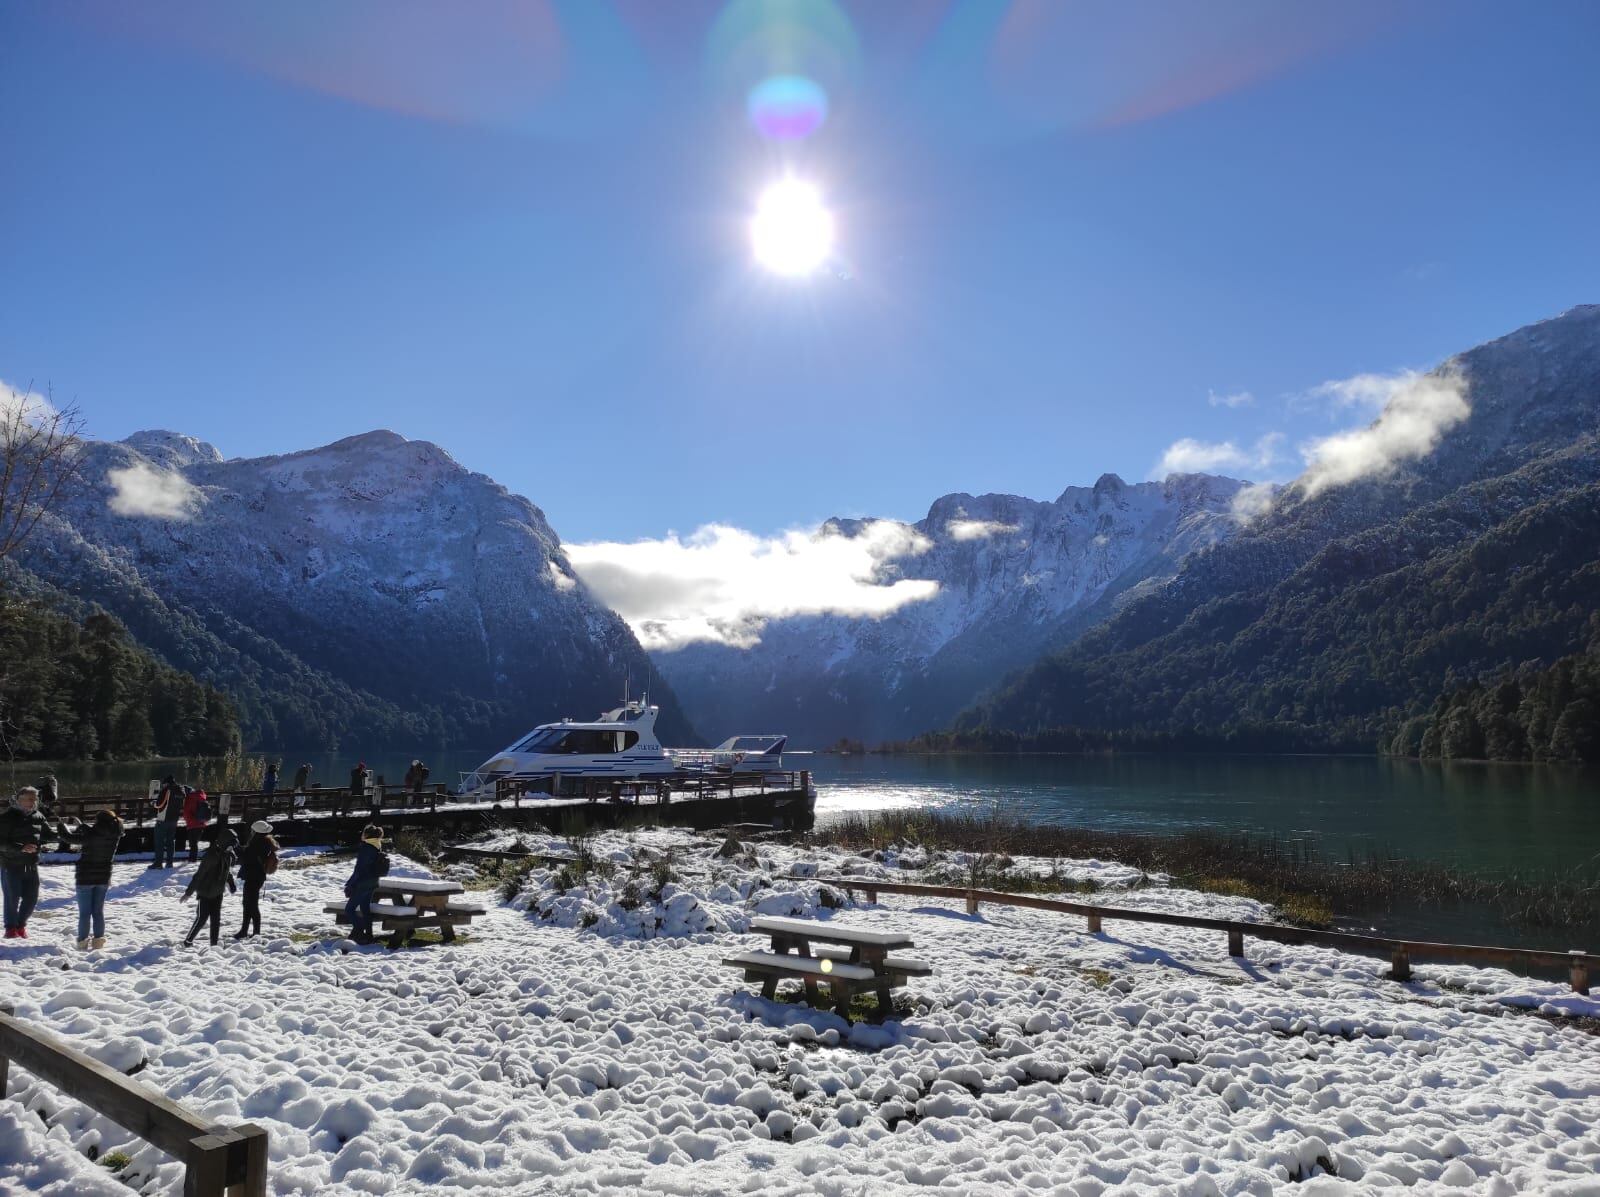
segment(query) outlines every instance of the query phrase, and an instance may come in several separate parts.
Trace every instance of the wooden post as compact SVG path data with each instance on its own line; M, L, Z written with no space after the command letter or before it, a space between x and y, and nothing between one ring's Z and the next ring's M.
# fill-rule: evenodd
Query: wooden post
M184 1197L224 1197L227 1181L228 1150L231 1136L226 1131L197 1137L192 1140L185 1162Z
M979 911L979 901L974 891L968 890L966 896L966 911L968 915L976 915Z
M229 1197L265 1197L270 1155L266 1130L254 1124L241 1124L231 1130L235 1141L231 1144L229 1174L231 1182L228 1191Z
M1102 930L1102 915L1098 912L1092 912L1087 915L1087 930L1089 934L1094 935L1100 934Z
M1572 989L1577 993L1587 995L1590 989L1589 980L1589 971L1587 962L1583 957L1587 954L1578 950L1574 950L1569 954L1574 957L1570 966L1570 980ZM0 1074L0 1080L3 1080L3 1074ZM2 1091L4 1085L0 1085Z
M874 888L866 887L864 891L869 904L877 904L878 898L878 891Z
M1230 928L1227 933L1228 937L1228 953L1230 957L1239 958L1244 957L1243 940L1243 932L1237 928Z
M0 1101L5 1099L9 1062L9 1058L6 1052L4 1039L0 1037ZM14 1006L8 1002L0 1002L0 1014L8 1017L14 1015Z
M1400 982L1410 981L1411 977L1411 967L1408 953L1404 944L1396 944L1393 949L1392 958L1391 979Z

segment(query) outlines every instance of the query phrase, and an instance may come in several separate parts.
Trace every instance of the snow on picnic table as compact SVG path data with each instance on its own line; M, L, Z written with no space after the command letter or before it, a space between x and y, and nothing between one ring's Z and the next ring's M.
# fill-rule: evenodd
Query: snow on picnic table
M1229 959L1220 933L1122 922L1094 937L1074 917L992 906L969 918L958 902L901 897L831 910L843 897L787 873L890 872L907 861L765 845L727 861L689 833L654 831L600 836L597 854L617 865L614 877L558 894L554 867L538 866L513 904L483 894L488 910L456 945L346 950L321 911L349 873L349 858L287 857L265 891L264 938L231 941L239 900L227 898L222 946L180 947L193 907L177 902L189 874L119 867L108 908L108 949L77 953L69 871L48 869L30 940L0 946L0 997L27 1019L217 1121L254 1121L269 1130L273 1193L436 1193L485 1186L509 1193L1016 1194L1356 1192L1404 1185L1481 1194L1600 1194L1600 1041L1571 1020L1517 1011L1600 1015L1600 1003L1500 971L1418 964L1413 984L1384 981L1385 961L1252 941L1245 961ZM908 931L935 973L908 986L906 1014L880 1027L756 995L721 956L765 943L746 930L757 913L837 918L854 926ZM0 1192L172 1194L181 1191L181 1165L16 1068L0 1116ZM1158 887L1104 895L1103 901L1254 919L1270 913L1254 902ZM683 876L654 894L647 859L671 847ZM1137 875L1096 862L1062 867L1124 885ZM86 1157L90 1148L132 1156L118 1180ZM632 879L637 906L614 902ZM430 875L397 858L397 875Z

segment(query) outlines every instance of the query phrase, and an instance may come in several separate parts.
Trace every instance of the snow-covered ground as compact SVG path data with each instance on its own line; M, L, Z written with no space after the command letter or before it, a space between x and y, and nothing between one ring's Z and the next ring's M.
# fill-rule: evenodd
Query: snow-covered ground
M1228 959L1220 933L1121 923L1090 937L1078 918L990 906L969 918L957 903L894 897L862 907L785 874L920 864L769 846L721 860L716 841L657 831L602 836L596 844L612 875L558 894L555 869L541 867L510 906L486 892L489 910L456 945L349 949L320 912L348 874L349 861L296 860L268 882L263 939L186 949L178 943L193 907L177 902L189 867L164 875L120 865L108 913L110 948L77 953L69 869L48 869L30 940L0 944L0 996L22 1016L218 1121L254 1120L270 1132L274 1193L436 1193L486 1186L508 1193L857 1194L1343 1193L1404 1185L1482 1193L1600 1194L1600 1042L1570 1015L1600 1015L1600 1003L1498 971L1421 964L1407 986L1381 980L1385 961L1251 941L1245 962ZM907 930L935 972L905 990L903 1017L880 1027L760 997L720 960L730 949L760 945L745 929L759 911ZM14 1067L0 1114L0 1193L109 1194L179 1192L180 1165ZM1099 880L1109 903L1266 918L1259 904L1155 886L1113 892L1137 875L1105 862L1062 862L1061 874ZM671 847L681 879L659 891L648 860ZM90 1148L132 1156L120 1179L86 1157Z

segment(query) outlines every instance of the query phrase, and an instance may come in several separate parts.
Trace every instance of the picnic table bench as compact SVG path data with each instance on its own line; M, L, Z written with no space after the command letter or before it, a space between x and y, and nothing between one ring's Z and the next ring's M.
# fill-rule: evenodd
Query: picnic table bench
M390 934L390 947L402 947L415 930L438 927L442 941L451 942L455 939L455 926L470 924L473 918L485 913L485 908L479 905L450 900L466 891L459 882L419 878L384 878L378 882L377 897L392 899L386 902L374 900L370 908L374 923L382 925ZM336 915L336 921L346 924L345 903L329 903L324 910Z
M883 1018L892 1010L891 989L904 985L910 976L931 976L931 967L921 960L891 952L915 946L908 934L845 927L822 921L763 916L752 920L750 930L771 936L771 950L738 953L724 959L723 965L744 969L746 980L761 980L763 997L772 999L779 979L792 976L803 981L809 1002L817 1002L819 981L828 983L830 997L837 1012L847 1019L850 998L857 990L872 990L878 999L878 1018ZM816 942L842 946L814 948Z

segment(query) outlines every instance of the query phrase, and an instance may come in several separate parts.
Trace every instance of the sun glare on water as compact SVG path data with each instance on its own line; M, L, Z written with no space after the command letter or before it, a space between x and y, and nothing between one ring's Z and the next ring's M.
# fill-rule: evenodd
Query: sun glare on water
M749 228L754 259L764 268L784 277L800 278L813 274L826 263L832 253L834 241L834 222L816 186L798 179L786 178L769 186L760 196Z

